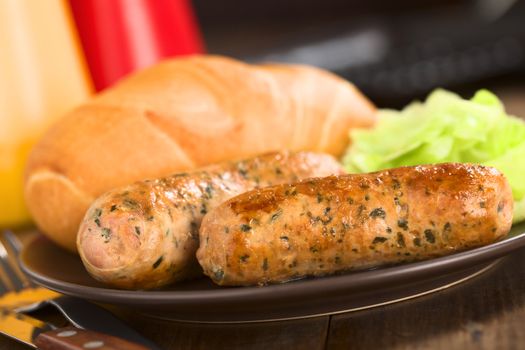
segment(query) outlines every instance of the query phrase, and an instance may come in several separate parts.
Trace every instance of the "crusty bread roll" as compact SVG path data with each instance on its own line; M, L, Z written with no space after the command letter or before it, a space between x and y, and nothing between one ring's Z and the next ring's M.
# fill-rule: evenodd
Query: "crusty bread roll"
M225 160L246 157L274 150L309 150L341 155L348 143L348 130L353 127L368 127L374 122L375 108L353 85L327 72L311 67L292 65L248 65L235 60L216 56L191 56L166 61L130 76L65 116L50 129L36 146L29 158L25 180L25 195L28 207L38 227L58 244L72 251L76 251L75 240L80 221L92 201L107 190L143 179L156 177Z

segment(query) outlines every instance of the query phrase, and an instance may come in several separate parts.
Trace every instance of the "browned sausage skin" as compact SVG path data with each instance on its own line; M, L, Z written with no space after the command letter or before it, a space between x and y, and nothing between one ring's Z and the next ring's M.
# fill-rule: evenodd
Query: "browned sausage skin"
M362 269L383 265L430 258L494 242L507 234L511 227L513 202L510 187L504 176L494 168L464 164L441 164L393 169L370 174L333 176L307 180L293 184L275 186L247 192L229 200L208 213L203 220L200 231L201 245L196 255L205 273L220 285L252 285L282 282L307 276L321 276L354 269Z
M292 153L278 152L242 161L219 164L185 174L179 174L160 179L138 182L130 186L110 191L96 200L87 212L81 224L77 238L78 251L87 270L94 278L117 287L133 289L148 289L162 286L202 273L194 255L199 243L198 231L202 217L211 209L229 198L256 187L296 181L315 176L327 176L331 174L342 174L343 170L335 159L329 155L307 152Z

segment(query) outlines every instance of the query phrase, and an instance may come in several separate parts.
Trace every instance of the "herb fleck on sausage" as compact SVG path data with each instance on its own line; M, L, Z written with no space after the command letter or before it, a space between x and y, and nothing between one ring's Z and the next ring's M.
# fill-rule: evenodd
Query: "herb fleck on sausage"
M278 211L273 214L272 215L270 219L270 222L274 222L275 221L280 217L282 213L282 209L279 209Z
M404 235L400 232L398 232L397 235L397 243L400 247L404 247L406 246L405 244Z
M163 260L163 256L160 256L153 264L152 266L154 270L155 269L161 264Z
M388 238L386 237L377 236L377 238L376 236L372 242L372 244L382 243L388 240Z
M101 236L104 238L104 243L110 242L109 241L111 237L111 229L109 228L102 228Z
M268 270L268 259L266 258L265 257L263 261L262 268L265 272L266 271Z
M240 226L240 230L243 232L247 232L251 230L253 228L250 225L246 224L241 224Z
M406 231L407 229L408 231L408 221L405 219L399 219L397 223L399 227Z
M124 205L130 209L137 209L139 208L139 204L136 201L129 198L125 198L122 203Z
M432 231L433 230L427 229L424 232L426 240L430 243L435 243L435 237Z
M384 209L380 207L374 209L370 212L369 216L373 218L380 218L384 219L386 217L386 213Z
M217 269L219 270L214 271L214 275L215 279L219 281L223 279L224 275L224 271L221 269Z

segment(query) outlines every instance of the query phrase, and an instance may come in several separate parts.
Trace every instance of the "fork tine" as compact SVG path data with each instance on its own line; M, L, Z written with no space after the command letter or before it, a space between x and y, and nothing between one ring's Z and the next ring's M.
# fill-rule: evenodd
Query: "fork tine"
M3 295L7 293L8 291L7 287L4 285L5 284L0 282L0 295Z
M12 250L16 255L19 255L22 249L22 244L19 239L12 231L7 230L3 232L3 235L7 243Z
M0 239L0 264L7 278L15 291L19 291L24 288L24 284L22 280L18 275L13 267L12 267L8 257L8 253L4 245Z
M11 250L15 258L15 263L16 267L15 269L18 275L22 279L23 283L26 287L35 287L35 285L25 274L20 268L19 262L18 258L22 250L23 246L20 240L12 231L8 230L3 230L3 237L5 242Z
M11 250L14 254L15 258L18 258L22 250L22 244L20 240L13 232L9 230L5 230L3 233L3 237L5 241ZM20 268L19 261L18 259L15 259L15 263L18 268L15 272L19 272L17 276L21 276L23 283L26 287L35 287L35 284L29 279L27 277Z

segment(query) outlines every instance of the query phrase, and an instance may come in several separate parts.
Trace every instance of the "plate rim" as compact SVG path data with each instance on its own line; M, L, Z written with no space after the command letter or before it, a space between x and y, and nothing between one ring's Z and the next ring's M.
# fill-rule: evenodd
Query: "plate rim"
M370 304L358 307L345 308L341 310L303 315L269 319L231 320L220 321L214 320L207 320L205 321L199 320L177 319L176 317L162 316L158 314L153 314L146 312L141 312L142 315L155 319L170 322L181 322L195 324L235 324L260 323L290 321L294 321L318 317L337 315L345 313L361 311L414 299L428 295L437 292L442 291L469 281L479 276L484 274L500 265L506 257L503 256L483 266L476 271L462 278L460 278L449 283L417 293L408 295L404 297L393 299L387 301Z
M338 275L304 279L291 282L264 286L232 287L204 290L156 290L152 291L142 290L124 290L109 288L88 286L60 280L40 273L27 266L23 258L31 245L43 235L38 235L25 245L18 257L18 261L21 268L33 281L43 286L64 294L77 296L96 301L120 304L140 303L151 305L163 305L168 302L173 305L190 301L208 304L212 298L214 304L232 301L252 300L261 298L269 300L287 299L296 296L306 297L319 294L320 288L325 294L342 291L359 291L379 285L390 285L394 282L402 283L423 276L430 277L442 274L456 267L458 269L472 267L487 261L499 258L525 246L525 231L488 245L436 258L389 267L384 267L372 270L358 271Z

